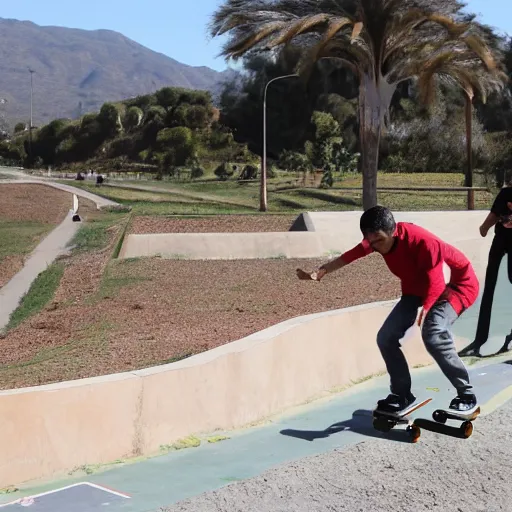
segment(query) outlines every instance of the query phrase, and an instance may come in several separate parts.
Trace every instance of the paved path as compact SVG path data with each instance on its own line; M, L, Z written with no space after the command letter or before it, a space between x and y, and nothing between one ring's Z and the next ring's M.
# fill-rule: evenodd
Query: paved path
M295 409L260 426L226 434L229 439L215 443L203 442L200 447L181 450L162 456L132 464L120 465L110 470L54 483L38 488L30 488L14 494L0 497L0 503L8 503L26 496L35 495L81 482L88 482L111 489L131 497L109 503L108 511L149 512L194 496L217 489L234 482L254 477L274 466L314 455L324 454L335 449L347 449L362 441L372 439L385 444L393 444L405 440L404 432L397 430L385 435L374 431L371 425L370 411L377 399L388 394L388 376L382 376L354 387L329 399L320 401ZM504 404L512 394L512 365L504 363L505 357L487 365L480 363L471 369L471 375L486 414ZM435 407L445 407L455 393L437 368L431 367L413 371L414 388L419 396L432 396L434 401L423 408L419 416L428 418ZM105 510L105 505L87 508L90 512ZM425 431L421 437L426 439L436 435ZM476 434L466 443L478 443ZM408 454L419 445L408 445ZM5 508L6 512L17 509L12 506ZM479 428L477 419L474 430ZM239 510L238 507L223 510Z
M46 185L84 198L90 200L96 204L99 209L106 207L119 207L119 204L111 200L101 197L79 188L64 184L53 182L50 178L36 177L31 177L18 170L14 170L10 168L0 167L0 173L9 176L13 179L4 179L0 180L0 186L3 184L33 184Z
M9 321L11 314L15 311L24 295L29 291L30 287L39 274L55 261L57 257L65 252L67 246L79 228L81 223L72 222L72 215L70 212L59 226L58 226L39 244L26 261L23 268L5 285L0 290L0 331L6 327Z
M57 257L66 252L66 248L73 238L81 224L72 221L72 201L70 195L70 211L64 220L39 244L26 261L24 267L5 285L0 290L0 331L6 327L9 321L11 314L15 311L24 295L29 291L30 287L39 274L55 261ZM26 180L22 172L0 167L0 173L13 176L14 180L0 180L0 187L6 183L31 183L48 185L70 193L74 193L95 202L99 208L106 206L116 206L116 203L79 189L70 186L38 180Z

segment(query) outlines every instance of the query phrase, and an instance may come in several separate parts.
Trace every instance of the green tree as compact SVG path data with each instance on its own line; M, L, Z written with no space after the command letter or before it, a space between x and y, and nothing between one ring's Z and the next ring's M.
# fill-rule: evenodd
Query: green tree
M307 56L297 68L306 79L316 62L324 58L336 59L350 69L359 80L359 129L362 154L363 188L363 208L367 209L377 204L377 175L381 132L394 94L399 83L423 76L418 82L425 91L422 95L427 101L439 70L443 76L453 76L456 81L476 87L477 79L472 79L474 70L481 67L487 73L491 73L497 68L493 56L498 51L490 46L488 34L461 12L464 6L456 0L340 0L304 0L296 3L286 0L225 0L214 16L210 29L211 36L229 35L222 53L229 58L237 59L252 50L278 48L293 41L301 44L307 51ZM447 58L451 65L442 65Z
M334 182L334 174L337 172L349 172L357 170L358 154L352 155L344 146L339 125L332 115L324 112L320 112L314 111L312 118L312 122L315 127L315 133L314 140L306 142L306 154L314 167L319 168L323 171L322 185L331 187Z
M105 103L102 107L97 117L97 120L100 125L105 138L109 138L113 137L122 131L121 114L119 107L111 103Z
M181 93L180 89L170 87L166 87L156 92L155 96L159 105L166 109L173 109L177 107L180 102Z
M182 166L187 164L189 160L194 157L196 149L196 144L191 130L185 127L177 127L173 128L166 128L160 131L157 136L157 149L165 153L169 156L166 160L166 165L171 166Z
M142 109L136 106L133 106L127 109L125 120L125 124L128 131L131 131L139 127L142 121L144 115Z

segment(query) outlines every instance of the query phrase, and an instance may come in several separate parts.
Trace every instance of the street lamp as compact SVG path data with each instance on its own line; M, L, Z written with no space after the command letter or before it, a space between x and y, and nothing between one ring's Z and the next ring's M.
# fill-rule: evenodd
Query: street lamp
M31 87L30 106L30 113L29 134L29 143L30 159L31 163L33 159L32 148L32 137L33 115L33 75L35 71L29 68L28 70L30 74Z
M298 77L299 75L295 73L295 74L280 76L270 80L266 85L264 90L263 107L263 150L260 181L260 211L267 211L267 165L266 142L266 133L267 129L266 122L266 99L268 86L273 82L277 80L293 77Z

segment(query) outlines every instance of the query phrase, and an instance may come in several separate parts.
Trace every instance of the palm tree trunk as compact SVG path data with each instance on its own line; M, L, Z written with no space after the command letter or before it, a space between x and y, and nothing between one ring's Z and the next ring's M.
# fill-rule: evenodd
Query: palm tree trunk
M465 178L465 187L473 187L473 170L472 147L472 96L465 92L465 100L466 134L467 167ZM467 210L474 210L475 207L474 202L474 191L469 189L467 200Z
M359 122L361 157L362 155L363 198L363 208L365 211L377 205L377 175L379 159L379 153L382 117L381 113L382 105L382 101L377 86L371 77L367 76L360 83L359 106L359 111L360 117Z

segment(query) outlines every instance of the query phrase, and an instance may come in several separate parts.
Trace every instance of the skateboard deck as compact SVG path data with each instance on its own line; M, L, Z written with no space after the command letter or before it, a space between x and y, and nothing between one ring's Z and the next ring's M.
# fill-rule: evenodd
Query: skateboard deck
M373 412L373 427L377 430L386 433L390 431L396 426L400 424L404 424L407 425L406 431L410 436L412 442L417 442L421 434L420 428L414 425L414 423L406 417L433 400L429 398L424 400L415 402L409 407L398 413L394 413L385 411L381 411L376 408Z
M433 421L426 419L417 419L413 422L417 427L426 429L427 430L457 438L464 439L471 437L473 430L473 422L479 415L481 411L479 406L474 412L470 414L458 413L452 410L442 409L438 409L433 412ZM462 422L459 426L455 427L455 426L446 425L447 419L457 420Z

